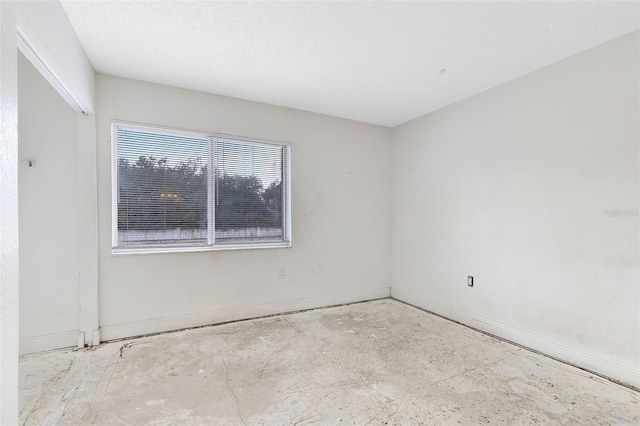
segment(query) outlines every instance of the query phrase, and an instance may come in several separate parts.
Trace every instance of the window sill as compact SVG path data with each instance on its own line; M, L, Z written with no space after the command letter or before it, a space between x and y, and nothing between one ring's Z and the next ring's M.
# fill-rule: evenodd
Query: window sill
M187 253L202 252L235 250L256 249L287 248L293 247L290 242L272 242L268 243L238 244L221 244L216 246L188 247L142 247L120 248L112 248L112 255L116 256L134 254L156 254L179 253Z

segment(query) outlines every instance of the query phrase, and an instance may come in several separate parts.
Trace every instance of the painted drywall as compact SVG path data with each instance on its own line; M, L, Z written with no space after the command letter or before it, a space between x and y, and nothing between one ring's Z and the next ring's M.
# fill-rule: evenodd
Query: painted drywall
M64 97L68 94L88 113L93 113L95 101L95 73L68 17L59 1L27 1L19 3L17 18L18 32L32 45L26 50L35 49L40 60L46 64L47 69L41 71L54 87ZM30 51L25 51L24 54L31 60ZM37 68L41 65L36 63Z
M388 228L390 215L388 171L390 130L382 127L321 115L105 75L97 77L98 191L100 256L99 261L100 287L99 304L102 339L108 339L277 312L389 296L389 239ZM110 120L119 120L291 142L292 196L292 248L280 248L159 254L111 255L111 157ZM281 266L286 272L286 279L278 279L278 270Z
M17 57L16 34L16 12L14 3L0 2L0 424L14 425L18 423L18 344L19 340L18 323L18 296L19 292L18 277L18 151L17 124Z
M19 282L18 277L18 255L19 247L18 224L18 102L17 49L16 34L18 21L30 29L33 37L42 42L38 44L42 54L58 64L57 69L69 70L59 77L77 92L86 94L89 106L93 109L94 71L87 66L88 60L59 3L55 2L23 2L1 1L0 6L0 171L0 270L0 424L18 424L18 352L19 348L18 305Z
M83 115L76 113L76 159L78 215L77 229L79 237L79 248L78 257L79 271L80 331L84 336L84 345L91 346L99 344L98 293L98 232L97 209L97 185L96 136L96 124L95 115Z
M639 208L639 32L635 32L398 127L392 131L392 296L630 383L640 385ZM467 275L475 276L475 287L467 287Z
M20 336L22 353L76 345L80 322L79 254L78 209L76 164L77 160L76 137L76 113L23 55L19 53L18 72L19 198L19 224Z

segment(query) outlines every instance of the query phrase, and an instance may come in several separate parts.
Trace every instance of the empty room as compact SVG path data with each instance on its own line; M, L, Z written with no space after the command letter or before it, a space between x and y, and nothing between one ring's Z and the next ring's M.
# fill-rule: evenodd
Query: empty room
M425 1L421 2L123 1L1 1L0 11L0 425L208 425L561 424L640 425L640 1Z

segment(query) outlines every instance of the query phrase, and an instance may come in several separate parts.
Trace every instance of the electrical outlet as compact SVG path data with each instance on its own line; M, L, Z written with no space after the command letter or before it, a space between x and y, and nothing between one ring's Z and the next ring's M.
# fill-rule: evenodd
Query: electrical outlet
M286 277L286 272L284 267L282 267L278 269L278 278L281 279L285 279Z
M313 275L311 276L316 275L317 269L317 267L313 266L310 269L310 274Z
M467 279L467 283L469 287L473 287L474 285L474 280L473 276L469 275L468 275Z

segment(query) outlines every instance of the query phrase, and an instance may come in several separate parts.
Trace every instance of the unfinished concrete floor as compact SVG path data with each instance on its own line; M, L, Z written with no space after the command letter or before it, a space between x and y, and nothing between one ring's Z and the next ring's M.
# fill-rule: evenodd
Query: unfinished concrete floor
M291 314L105 344L89 350L53 352L22 357L20 364L21 423L29 425L74 424L197 424L214 425L231 424L302 425L313 424L469 424L640 424L640 394L585 372L487 336L393 300L388 299Z

